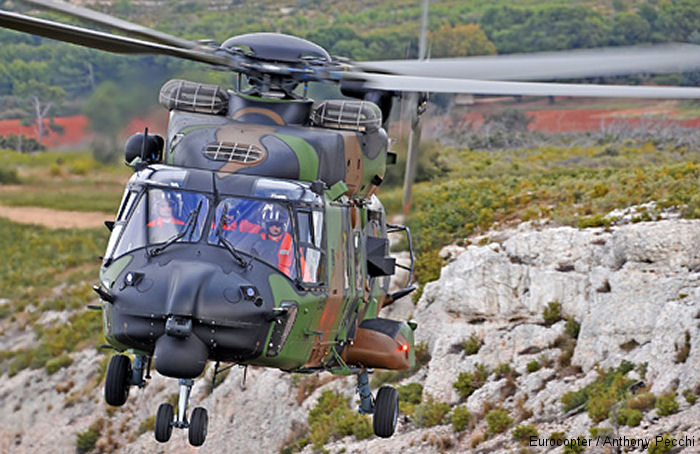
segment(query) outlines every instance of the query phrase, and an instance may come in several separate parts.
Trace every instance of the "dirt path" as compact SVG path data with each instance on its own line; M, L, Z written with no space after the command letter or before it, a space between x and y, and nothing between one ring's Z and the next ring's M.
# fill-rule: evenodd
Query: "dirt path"
M88 229L103 226L105 220L112 220L115 215L106 213L96 212L63 211L37 207L13 207L0 205L0 216L18 223L40 225L51 229L70 228Z

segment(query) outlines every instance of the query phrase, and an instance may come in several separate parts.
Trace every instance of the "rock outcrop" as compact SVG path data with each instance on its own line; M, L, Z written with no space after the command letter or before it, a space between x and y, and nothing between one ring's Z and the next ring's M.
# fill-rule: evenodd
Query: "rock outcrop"
M394 317L411 318L418 322L417 341L427 344L432 360L404 382L422 383L424 399L428 394L454 408L463 404L472 415L471 425L457 433L448 422L431 427L419 427L408 417L400 419L396 434L390 439L371 438L360 442L349 436L325 445L330 452L519 452L523 448L512 436L516 425L532 425L543 440L555 432L563 432L567 438L590 437L590 427L607 427L618 437L647 440L663 434L695 440L683 453L700 450L700 403L692 404L682 396L700 391L700 221L674 220L597 229L549 228L526 223L513 230L491 233L483 246L449 247L442 250L447 262L438 281L427 284L417 306L407 298L386 309ZM175 381L155 376L144 391L134 390L126 407L114 410L103 404L97 353L92 349L72 354L73 365L50 376L44 371L25 370L0 382L0 452L75 451L76 434L97 426L100 435L95 448L103 452L190 452L185 432L176 430L167 446L156 443L147 423L159 404L177 392ZM277 452L306 429L307 410L314 406L322 391L330 388L354 395L354 379L323 376L317 384L323 384L308 395L300 391L299 378L275 370L249 369L245 389L241 387L242 369L234 368L223 383L210 394L203 380L195 386L192 405L206 406L210 415L210 432L200 452ZM561 399L565 393L579 390L596 381L600 372L618 367L624 360L632 364L625 377L636 382L630 396L641 389L657 396L667 393L674 396L680 407L675 413L663 417L656 409L646 410L638 427L619 426L613 417L594 422L584 406L565 412ZM462 372L474 372L478 367L490 371L484 383L465 399L453 386ZM489 434L484 415L492 408L504 409L514 421L504 432ZM467 355L462 345L471 338L482 341L477 353ZM555 307L558 302L563 319L543 318L544 309ZM495 368L513 370L500 379ZM533 447L532 451L551 452L551 447ZM606 452L604 448L592 446L587 452Z

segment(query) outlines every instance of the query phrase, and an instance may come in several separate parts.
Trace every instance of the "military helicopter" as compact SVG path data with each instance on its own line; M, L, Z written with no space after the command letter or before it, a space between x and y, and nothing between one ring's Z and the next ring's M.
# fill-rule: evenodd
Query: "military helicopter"
M384 385L372 396L367 375L372 368L406 369L415 365L414 334L416 323L379 318L380 310L415 289L410 283L414 264L402 266L389 256L388 233L403 232L411 245L409 229L389 223L376 193L387 166L397 159L389 149L385 128L395 95L405 92L669 98L700 98L699 88L605 86L523 82L518 80L548 80L641 72L677 72L700 67L700 47L687 45L456 59L358 62L332 57L325 49L304 39L277 33L257 33L235 36L220 44L188 41L74 5L38 0L27 2L136 35L144 39L129 38L0 10L0 26L115 53L168 55L208 64L235 73L235 89L181 80L168 81L160 90L159 102L171 112L166 138L142 132L127 140L124 159L133 170L114 221L105 222L111 233L95 289L101 299L105 338L118 353L109 361L104 390L108 405L123 406L132 387L144 388L152 367L164 376L178 379L180 392L176 415L172 404L162 403L156 411L155 440L167 443L174 428L187 429L190 445L201 446L207 436L208 414L203 407L186 412L191 389L209 361L215 362L214 377L221 372L220 363L272 367L291 372L310 373L323 370L342 375L357 375L360 413L372 414L374 433L381 438L393 435L398 419L398 392ZM338 85L347 98L313 101L305 95L309 81ZM407 287L389 294L389 280L399 265L410 271ZM416 96L416 113L422 109L424 96Z

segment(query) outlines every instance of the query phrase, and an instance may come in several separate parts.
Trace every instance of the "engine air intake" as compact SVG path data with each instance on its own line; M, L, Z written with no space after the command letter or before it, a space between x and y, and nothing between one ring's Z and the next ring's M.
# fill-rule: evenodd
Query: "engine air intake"
M208 144L203 152L207 158L217 161L234 162L242 164L252 164L261 161L265 154L263 150L256 145L225 142L218 142Z
M370 132L375 131L381 127L382 121L382 116L380 108L374 103L367 101L343 100L327 100L315 106L312 112L311 119L313 124L321 127L339 129L346 129L364 132Z
M159 103L169 110L177 109L190 112L210 114L225 114L228 110L230 94L217 85L203 84L177 79L173 79L165 83L161 88L159 96Z

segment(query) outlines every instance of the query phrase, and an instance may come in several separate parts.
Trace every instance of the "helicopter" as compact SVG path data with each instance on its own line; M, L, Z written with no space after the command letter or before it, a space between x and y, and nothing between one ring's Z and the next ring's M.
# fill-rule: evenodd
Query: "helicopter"
M162 403L156 411L154 437L160 443L168 442L174 428L187 430L190 445L201 446L207 437L208 417L206 408L187 409L192 386L210 361L216 363L212 380L223 371L221 364L267 367L298 373L325 371L340 375L356 375L360 414L372 414L374 434L384 438L393 436L398 420L398 393L392 386L382 386L373 396L367 376L372 369L409 369L415 365L414 336L416 323L380 318L380 310L415 290L410 231L404 226L391 224L376 193L396 155L390 149L386 128L396 95L413 92L414 120L425 107L425 93L448 93L668 98L700 98L700 89L687 87L639 87L530 82L643 72L679 72L700 67L700 46L684 45L453 59L357 62L332 56L319 45L298 37L276 33L256 33L234 36L221 43L188 41L74 5L42 0L26 2L141 37L130 38L0 10L0 26L114 53L165 55L200 62L234 74L234 88L181 80L169 80L160 90L159 101L170 113L166 138L143 131L130 137L125 146L124 160L133 170L114 220L106 222L110 235L95 289L100 298L105 338L118 353L110 358L103 391L107 405L122 406L132 388L144 388L153 368L161 375L179 380L177 415L171 403ZM389 254L389 233L405 234L411 259L409 265L398 264ZM315 101L306 96L309 82L338 85L344 98ZM399 266L409 271L407 286L389 293L389 282ZM407 165L409 199L411 166L415 166L415 147ZM412 123L419 137L419 120Z

